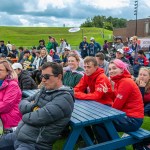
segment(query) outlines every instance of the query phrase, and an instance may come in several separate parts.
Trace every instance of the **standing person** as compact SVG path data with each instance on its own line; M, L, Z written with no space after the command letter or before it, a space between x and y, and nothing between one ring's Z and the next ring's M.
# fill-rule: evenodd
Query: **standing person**
M111 107L112 103L112 99L111 95L112 93L111 84L109 80L105 74L104 75L104 71L102 68L98 68L98 65L96 59L93 57L86 57L84 60L84 67L85 73L84 75L79 82L75 87L74 90L75 94L75 98L82 100L89 100L96 101L103 104L110 105Z
M32 96L22 100L20 104L20 110L23 115L23 117L16 130L17 131L13 133L1 138L0 143L0 149L4 149L8 147L13 147L17 150L52 150L52 147L54 143L59 137L59 136L63 130L70 120L72 111L73 111L74 103L73 91L71 88L63 86L62 81L63 73L63 69L61 65L53 62L47 62L49 63L45 63L42 67L42 76L41 74L42 81L44 86L39 92Z
M4 128L4 133L6 134L13 131L13 127L16 127L21 119L22 117L21 113L20 112L18 107L22 97L22 94L20 89L18 85L17 76L17 75L12 68L9 62L5 60L0 60L0 117L2 121Z
M13 66L12 67L15 71L18 76L19 86L21 90L26 90L37 89L37 86L35 82L32 78L27 70L23 70L23 68L21 64L19 63L15 63L11 65Z
M55 38L53 36L51 39L52 44L52 48L55 52L56 53L57 53L58 43L57 43Z
M145 115L146 115L150 116L150 69L146 67L142 67L141 69L140 67L138 78L137 76L136 82L139 87L143 97L144 107L144 111Z
M87 37L85 35L83 38L83 41L80 43L79 48L81 52L81 56L83 59L88 55L87 50L88 52L88 46Z
M38 45L37 50L39 50L45 47L45 42L42 38L42 40L39 40L39 47Z
M122 37L121 36L117 36L115 39L116 43L114 46L115 50L121 49L125 46L123 44Z
M135 61L137 59L138 55L139 54L137 54L140 49L141 51L141 47L138 43L138 37L137 36L133 36L132 39L131 44L129 46L130 49L132 49L132 54L131 54Z
M66 46L67 48L67 45L63 38L61 38L60 41L61 42L60 45L60 52L58 53L63 53L65 48Z
M4 44L4 40L1 40L0 43L0 53L2 53L6 58L8 55L8 51L6 45Z
M88 46L88 56L95 56L95 54L99 52L101 49L101 47L99 43L95 42L95 41L94 37L91 37L90 40L90 42Z
M49 41L46 46L46 48L49 55L51 49L53 48L53 43L52 45L53 40L51 36L50 35L48 39L50 40Z
M114 102L112 106L114 108L122 111L126 113L126 116L122 117L118 117L114 122L115 127L118 132L130 132L138 130L141 126L143 122L144 113L144 109L143 105L142 96L138 87L131 77L131 75L128 70L127 68L127 64L118 59L114 59L116 60L112 60L109 65L109 73L110 77L113 87L114 96L113 100ZM99 142L102 141L104 142L105 141L111 140L109 136L107 134L104 127L101 125L98 126L94 128L96 129L95 133L97 133L97 138Z
M103 48L103 52L106 54L108 54L108 46L109 48L108 41L106 39L104 42Z
M24 50L23 47L19 47L18 49L19 53L19 57L18 62L20 63L23 59L24 54Z
M79 66L80 59L78 55L76 54L69 54L67 60L68 58L68 64L67 68L68 68L65 72L63 78L63 84L71 87L75 87L79 82L83 75L84 69L80 67Z

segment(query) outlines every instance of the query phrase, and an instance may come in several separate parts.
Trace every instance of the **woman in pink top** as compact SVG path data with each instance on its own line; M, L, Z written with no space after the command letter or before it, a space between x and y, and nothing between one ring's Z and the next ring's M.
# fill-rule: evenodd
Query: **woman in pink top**
M18 108L18 106L21 100L22 96L22 94L18 84L17 76L13 69L12 69L11 65L8 61L4 60L0 60L0 118L2 121L4 128L4 133L11 131L12 127L16 127L21 119L22 116Z

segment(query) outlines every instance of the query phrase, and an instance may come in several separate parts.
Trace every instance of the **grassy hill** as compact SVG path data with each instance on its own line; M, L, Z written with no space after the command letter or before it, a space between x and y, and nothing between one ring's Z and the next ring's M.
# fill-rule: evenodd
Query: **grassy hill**
M38 41L41 39L44 39L47 44L48 40L48 36L52 36L56 38L57 42L59 43L60 38L68 39L67 40L67 42L73 46L78 46L82 39L82 36L86 35L88 38L88 42L90 38L90 37L94 37L96 41L100 43L102 46L104 39L107 39L109 41L111 41L112 35L112 31L106 30L106 29L104 30L100 28L83 28L79 31L74 33L67 32L71 28L65 27L0 27L0 40L4 40L6 44L8 40L9 41L17 46L24 46L29 48L30 47L35 45L36 46L38 45ZM105 36L103 40L103 38L102 35L103 31Z

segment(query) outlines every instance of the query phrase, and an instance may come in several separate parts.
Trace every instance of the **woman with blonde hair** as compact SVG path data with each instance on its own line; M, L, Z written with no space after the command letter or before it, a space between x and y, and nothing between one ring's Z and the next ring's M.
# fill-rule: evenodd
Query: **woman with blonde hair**
M4 132L5 134L9 133L13 131L13 127L16 127L21 119L22 117L22 116L19 110L18 106L21 100L22 96L22 94L18 84L17 75L13 69L12 68L10 63L6 60L0 60L0 118L2 121L4 128Z
M145 115L149 115L150 117L150 68L146 67L142 67L142 69L141 67L139 71L138 78L137 77L136 82L139 87L143 97L144 107L144 113Z
M84 69L79 66L80 59L78 55L76 54L69 54L67 60L68 58L68 64L67 69L64 74L63 79L63 84L67 86L74 87L78 84L83 75Z

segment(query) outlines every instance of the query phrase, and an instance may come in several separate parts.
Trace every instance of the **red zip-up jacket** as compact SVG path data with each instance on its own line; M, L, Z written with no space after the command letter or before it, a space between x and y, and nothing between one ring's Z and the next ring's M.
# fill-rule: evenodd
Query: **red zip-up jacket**
M141 93L138 87L131 77L131 75L125 70L123 74L112 77L110 77L113 82L115 82L114 91L114 102L112 107L122 111L125 112L127 116L135 118L143 118L144 116L144 107Z
M103 104L112 105L112 93L111 84L109 80L105 74L104 75L104 70L102 68L98 68L92 75L88 76L85 74L81 79L79 83L75 86L74 90L75 94L75 98L82 100L91 100L96 101Z

